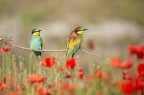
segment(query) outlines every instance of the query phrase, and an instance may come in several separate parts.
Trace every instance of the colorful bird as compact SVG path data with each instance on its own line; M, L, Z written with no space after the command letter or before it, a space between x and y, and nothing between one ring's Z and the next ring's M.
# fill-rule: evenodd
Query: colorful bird
M69 58L74 57L75 53L77 52L80 47L83 40L83 33L85 30L89 30L87 29L85 29L81 27L79 27L75 28L72 32L71 31L67 39L67 48L66 59Z
M40 31L42 30L34 29L33 28L30 40L30 48L34 50L42 50L43 42L41 36L40 35ZM41 52L37 51L34 51L35 54L37 58L40 56L41 56Z

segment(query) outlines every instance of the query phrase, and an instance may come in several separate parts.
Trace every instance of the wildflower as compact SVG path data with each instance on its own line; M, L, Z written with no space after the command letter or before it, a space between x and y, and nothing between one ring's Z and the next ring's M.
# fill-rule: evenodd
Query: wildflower
M52 95L50 94L46 94L46 91L44 89L42 84L41 83L39 84L34 85L34 93L35 91L34 95Z
M0 91L5 90L3 89L7 89L7 88L6 84L0 82Z
M144 89L144 78L140 76L139 75L136 79L136 87L134 87L138 90L140 90Z
M132 77L131 73L124 73L123 71L122 78L124 79L131 80L132 78Z
M103 91L101 90L100 90L97 95L103 95Z
M7 77L5 76L4 76L3 81L6 85L7 79Z
M33 84L34 83L38 82L39 83L40 83L46 80L46 77L45 77L41 75L34 74L30 75L30 76L28 81Z
M51 88L59 84L59 82L53 82L50 84L48 84L48 87Z
M66 68L70 69L74 69L75 65L76 65L75 60L74 58L70 58L66 60Z
M137 71L139 75L140 76L144 76L144 63L142 63L137 66Z
M20 92L17 90L15 90L12 95L20 95Z
M12 76L4 76L3 81L4 83L8 83L6 82L9 81L12 83L16 82L15 81L14 77Z
M14 88L15 88L13 84L11 84L7 87L9 88L7 89L14 90Z
M122 69L130 69L132 67L132 63L131 63L130 59L127 59L123 61L120 66Z
M54 89L51 89L51 93L56 93L58 90L56 88L52 88Z
M6 52L10 51L10 47L8 46L4 46L1 50L2 52Z
M50 94L45 94L45 92L41 87L38 92L38 95L52 95Z
M129 81L121 80L119 81L118 82L118 87L121 92L127 94L132 94L135 90L135 86L133 82L134 81Z
M14 83L15 81L14 77L12 76L10 76L10 82Z
M80 66L78 69L79 72L83 72L83 70Z
M66 95L64 91L62 91L60 95Z
M91 51L92 50L95 48L93 40L88 40L88 41L87 45L88 43L88 47Z
M101 79L106 79L107 77L107 75L103 72L99 70L96 70L95 74L96 76L97 77Z
M111 65L115 68L119 68L120 64L120 60L116 57L112 57L110 61Z
M22 89L25 90L25 86L22 82L21 84L17 84L16 87L17 91L18 90Z
M93 81L94 79L95 78L91 75L89 74L87 75L86 76L87 80Z
M50 68L55 64L55 59L56 61L55 57L47 57L43 59L42 62L42 66L44 66Z
M79 79L83 79L84 73L83 72L79 72L78 75Z
M5 91L4 95L10 95L10 93L6 92Z
M65 77L66 78L71 78L71 75L70 74L66 74Z
M138 59L143 59L144 57L144 45L142 46L129 46L129 55L134 55L135 54L136 55Z
M75 91L75 86L71 84L67 83L62 83L61 88L69 91L73 91L71 92Z
M49 92L45 92L47 93L43 95L53 95Z
M64 69L64 67L62 66L60 66L56 69L59 71L63 71Z

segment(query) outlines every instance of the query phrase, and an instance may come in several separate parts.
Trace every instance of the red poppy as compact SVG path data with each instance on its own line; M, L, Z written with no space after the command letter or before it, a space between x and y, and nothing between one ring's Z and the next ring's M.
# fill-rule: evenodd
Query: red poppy
M144 63L140 63L142 64L138 64L137 69L137 73L138 71L139 76L144 76Z
M112 57L110 61L111 65L115 68L119 68L120 64L120 60L116 57Z
M11 84L7 87L9 88L7 89L14 90L14 88L15 88L13 84Z
M62 90L61 94L59 95L66 95L64 91Z
M62 66L60 66L56 69L59 71L63 71L64 69L64 67Z
M129 60L131 59L127 59L123 61L120 66L122 69L130 69L132 66L133 65L131 61Z
M47 93L43 95L53 95L49 92L45 92Z
M78 75L79 79L83 79L84 73L83 72L79 72Z
M78 69L79 72L83 72L83 70L80 66Z
M34 85L34 93L35 91L34 95L47 95L45 90L43 89L43 85L41 84L38 84ZM49 94L48 93L48 95L49 95Z
M135 86L133 82L134 81L129 81L121 80L119 81L118 82L118 87L121 92L127 94L132 94L135 90Z
M10 51L10 47L8 46L4 46L1 50L2 52L6 52Z
M89 73L88 75L86 75L87 80L92 81L95 79L94 76L90 75Z
M5 76L4 76L3 81L6 85L7 79L7 77Z
M22 89L25 90L25 86L22 82L22 84L17 84L16 89L18 90Z
M12 95L20 95L20 92L17 90L15 90Z
M88 41L87 45L88 43L88 47L91 51L92 50L95 48L93 40L88 40Z
M132 77L131 73L124 73L123 71L122 78L124 79L131 80L132 78Z
M1 91L7 88L6 84L0 82L0 91Z
M65 77L66 78L71 78L71 75L70 74L66 74Z
M129 46L129 55L134 55L135 54L136 55L138 59L143 59L144 57L144 45L142 46Z
M44 66L50 68L55 64L55 59L56 61L55 57L47 57L43 59L42 62L42 66Z
M34 83L38 82L39 83L40 83L46 80L46 77L45 77L41 75L36 74L32 74L32 76L31 74L28 81L33 84Z
M96 76L97 77L101 79L106 79L107 77L107 75L103 72L99 70L96 70L95 74Z
M75 65L76 65L75 60L74 58L70 58L66 60L66 68L70 69L74 69Z
M144 76L137 76L136 79L136 89L139 90L144 89Z
M3 81L4 83L8 83L6 82L9 81L13 83L15 82L15 80L13 76L4 76Z
M58 92L57 88L53 88L53 90L52 88L50 92L53 93L57 93Z
M12 95L10 93L6 92L5 91L4 95Z
M103 91L101 91L103 90L99 91L97 95L103 95Z
M65 90L72 91L72 92L75 91L75 86L71 84L67 83L62 83L61 88Z
M41 87L38 92L38 95L43 95L47 95L47 94L45 94L45 92ZM51 95L49 93L48 95Z

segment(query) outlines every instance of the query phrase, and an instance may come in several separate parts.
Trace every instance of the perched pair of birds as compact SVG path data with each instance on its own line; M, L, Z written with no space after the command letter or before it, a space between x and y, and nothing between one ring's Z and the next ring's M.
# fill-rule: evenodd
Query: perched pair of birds
M85 30L89 30L87 29L85 29L81 27L77 27L72 31L71 31L67 39L67 48L66 59L69 58L74 57L74 56L80 47L83 40L83 34ZM30 42L30 48L34 50L42 50L43 42L41 37L40 35L40 31L42 30L34 29L33 28L31 37ZM34 51L34 52L38 59L39 56L41 56L41 52L37 51Z

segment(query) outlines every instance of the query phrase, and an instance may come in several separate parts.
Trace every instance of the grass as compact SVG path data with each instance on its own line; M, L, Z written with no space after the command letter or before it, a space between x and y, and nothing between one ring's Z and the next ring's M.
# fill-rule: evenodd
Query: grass
M140 91L138 89L138 91L131 87L131 83L129 86L129 82L134 82L133 77L127 77L121 73L123 72L127 73L126 74L130 72L134 74L136 74L135 70L137 66L137 64L133 64L133 66L131 62L132 62L139 63L144 61L140 61L136 59L134 61L132 57L130 60L132 61L130 62L126 58L126 61L120 62L119 58L113 57L112 57L110 61L103 59L100 63L100 65L94 63L96 62L90 60L87 64L88 69L84 69L84 65L77 60L81 60L78 58L73 59L75 58L68 59L66 62L64 58L60 58L61 55L57 54L53 54L50 56L46 56L43 58L38 59L34 56L36 55L30 54L28 58L24 58L21 56L17 55L13 55L11 51L8 49L1 48L2 52L0 68L0 94L3 95L10 95L8 94L17 95L123 95L129 94L134 95L140 95ZM127 82L124 85L125 88L120 88L122 87L124 82ZM81 58L82 60L82 55ZM130 79L127 78L132 78Z

